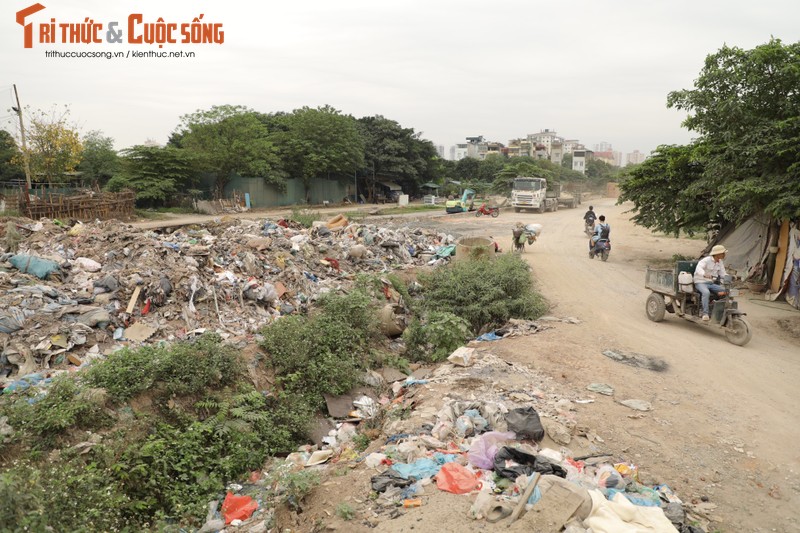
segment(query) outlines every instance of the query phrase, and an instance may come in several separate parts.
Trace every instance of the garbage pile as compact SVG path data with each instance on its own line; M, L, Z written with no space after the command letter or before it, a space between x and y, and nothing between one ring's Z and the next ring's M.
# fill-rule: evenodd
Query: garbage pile
M556 531L606 533L653 531L697 533L702 530L689 524L695 517L686 514L689 507L664 483L644 482L637 465L603 451L603 439L575 420L574 406L595 401L590 397L563 398L545 378L524 367L512 365L490 353L460 347L454 364L444 364L424 380L409 378L393 388L394 398L380 401L388 406L385 443L362 460L367 469L373 470L370 489L378 496L369 503L372 514L396 519L400 509L425 506L426 498L439 491L471 495L469 518L528 531ZM408 417L391 416L392 410L412 411ZM574 454L568 446L587 449L583 455Z
M114 221L69 225L47 218L35 223L12 222L0 229L0 244L6 252L0 258L0 388L23 388L49 380L54 372L102 356L124 346L190 338L208 330L216 330L226 338L246 338L266 324L283 315L301 312L320 295L347 287L358 273L392 271L436 261L438 249L453 244L452 236L419 229L401 228L392 230L371 225L353 224L341 215L326 223L318 222L310 230L288 220L221 220L205 227L189 227L166 233L142 230Z

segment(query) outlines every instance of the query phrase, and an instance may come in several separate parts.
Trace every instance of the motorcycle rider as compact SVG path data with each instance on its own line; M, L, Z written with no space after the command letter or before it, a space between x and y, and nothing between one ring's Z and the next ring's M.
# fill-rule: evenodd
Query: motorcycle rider
M610 233L610 225L605 222L606 219L604 215L600 215L599 219L599 223L595 226L594 233L591 238L589 244L589 249L592 250L597 241L601 239L609 239Z
M594 224L592 223L598 218L593 210L593 206L589 206L589 210L585 213L584 217L583 217L586 225Z
M709 321L709 309L710 293L713 292L718 295L725 295L724 287L714 282L725 276L726 272L723 262L727 249L721 245L715 245L711 250L709 255L699 261L695 270L693 278L696 289L701 293L702 311L703 312L702 319L705 323Z

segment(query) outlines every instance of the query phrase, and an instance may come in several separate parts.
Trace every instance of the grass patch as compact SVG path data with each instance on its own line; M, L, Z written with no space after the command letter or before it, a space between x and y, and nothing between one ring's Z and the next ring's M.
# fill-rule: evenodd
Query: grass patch
M443 205L432 205L425 204L421 205L413 205L398 207L381 208L378 215L398 215L414 213L418 212L439 211L443 209Z
M307 228L311 228L314 222L323 219L321 213L305 209L293 208L289 219L302 225Z
M165 524L199 525L205 517L207 502L223 493L225 484L262 465L269 455L292 450L304 438L312 413L308 406L280 393L266 395L249 385L237 351L213 334L170 347L120 351L76 376L65 376L54 381L44 396L28 392L0 398L0 416L7 416L16 433L0 448L0 523L3 531L44 531L47 527L62 531L139 531ZM136 410L133 405L149 405L148 409ZM60 449L44 454L59 445Z

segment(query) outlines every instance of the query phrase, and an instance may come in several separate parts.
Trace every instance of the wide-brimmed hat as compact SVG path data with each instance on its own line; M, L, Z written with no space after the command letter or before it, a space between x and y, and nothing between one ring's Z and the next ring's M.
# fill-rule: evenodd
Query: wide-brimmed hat
M722 245L716 245L714 246L713 246L709 254L709 255L713 256L723 254L727 252L727 249Z

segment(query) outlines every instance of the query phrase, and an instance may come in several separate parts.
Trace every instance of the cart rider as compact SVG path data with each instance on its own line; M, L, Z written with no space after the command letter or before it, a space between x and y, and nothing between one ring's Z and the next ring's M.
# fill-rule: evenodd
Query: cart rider
M695 270L693 278L696 289L701 293L702 309L702 320L706 322L709 321L709 309L710 293L712 292L718 295L725 295L724 287L716 283L727 274L726 273L723 262L727 249L721 245L716 245L712 247L709 255L699 261Z

